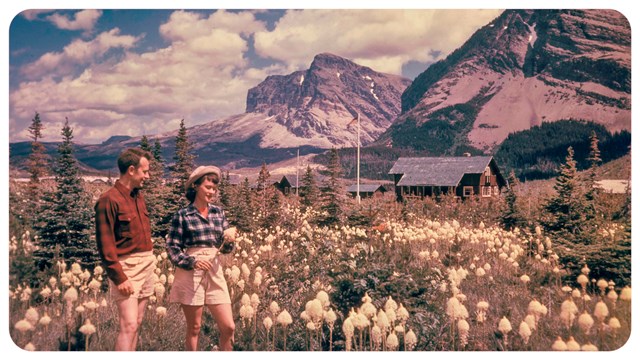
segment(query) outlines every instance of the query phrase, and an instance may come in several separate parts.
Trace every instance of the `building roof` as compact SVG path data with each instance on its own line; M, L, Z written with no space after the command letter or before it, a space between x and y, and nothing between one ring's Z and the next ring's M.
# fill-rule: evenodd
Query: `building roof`
M383 192L385 192L384 186L379 184L360 184L360 193L372 193L378 190L379 189ZM347 191L348 192L352 193L356 193L357 191L357 184L352 185L348 186Z
M623 194L627 192L627 187L629 184L628 180L622 180L607 179L603 180L596 181L594 186L603 190L604 192L618 194Z
M399 186L457 186L465 174L481 174L492 161L492 156L465 156L463 157L424 157L408 158L402 157L398 159L389 172L389 174L394 174L403 175L397 184Z

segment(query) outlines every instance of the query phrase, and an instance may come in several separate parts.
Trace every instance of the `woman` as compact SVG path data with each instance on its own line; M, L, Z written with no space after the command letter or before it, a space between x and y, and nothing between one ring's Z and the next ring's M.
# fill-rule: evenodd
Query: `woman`
M170 294L170 301L180 303L186 319L186 350L195 351L198 343L203 309L205 304L217 323L220 333L220 350L229 351L232 347L235 325L233 318L230 298L221 263L217 254L224 238L228 242L235 242L235 228L230 228L223 210L219 207L211 204L217 193L217 185L221 178L220 170L214 166L200 166L193 171L185 184L186 196L190 203L187 207L181 209L174 215L166 242L168 253L171 261L176 267L175 277Z

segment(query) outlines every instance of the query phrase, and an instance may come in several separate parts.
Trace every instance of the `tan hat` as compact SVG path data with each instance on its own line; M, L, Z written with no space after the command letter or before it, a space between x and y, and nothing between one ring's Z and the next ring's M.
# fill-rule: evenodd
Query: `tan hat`
M203 176L209 174L213 174L213 173L217 174L218 178L221 179L221 172L219 168L215 166L199 166L191 173L185 185L185 190L188 190L192 185L192 184Z

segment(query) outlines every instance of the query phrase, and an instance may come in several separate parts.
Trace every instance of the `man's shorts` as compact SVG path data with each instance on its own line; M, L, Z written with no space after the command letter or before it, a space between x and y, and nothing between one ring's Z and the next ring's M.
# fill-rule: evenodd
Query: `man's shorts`
M125 295L120 292L114 282L110 280L110 290L112 301L118 301L126 299L131 297L140 299L154 295L154 272L156 267L157 259L151 250L145 252L140 252L119 256L119 262L122 267L124 273L133 286L134 292L132 295Z
M187 270L180 268L176 268L174 280L170 292L170 302L176 302L185 305L200 306L204 305L225 304L231 303L228 289L220 259L216 255L219 249L213 248L187 248L185 253L199 260L205 260L212 261L213 265L212 270L206 271L201 269L195 270Z

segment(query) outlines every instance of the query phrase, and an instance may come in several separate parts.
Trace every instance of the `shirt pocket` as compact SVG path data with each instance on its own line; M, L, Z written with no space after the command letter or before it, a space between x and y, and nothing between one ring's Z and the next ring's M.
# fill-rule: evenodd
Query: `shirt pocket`
M132 238L134 233L135 225L138 217L134 214L118 214L118 220L119 224L120 234L122 238Z

